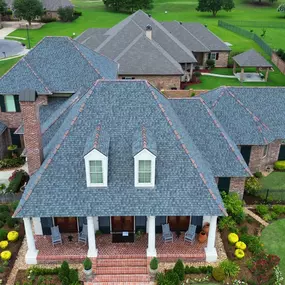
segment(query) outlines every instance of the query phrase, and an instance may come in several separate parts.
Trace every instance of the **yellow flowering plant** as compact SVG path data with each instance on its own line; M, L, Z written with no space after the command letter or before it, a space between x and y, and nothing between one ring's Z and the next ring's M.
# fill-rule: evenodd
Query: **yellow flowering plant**
M6 240L4 240L0 242L0 248L3 249L7 248L8 244L8 241Z
M17 231L10 231L7 236L8 240L9 241L14 242L12 241L17 241L19 236L19 235Z
M239 240L239 239L238 235L234 233L230 233L228 236L228 239L231 244L236 244Z
M240 241L238 241L235 245L236 248L239 249L245 250L247 246L246 245L244 242Z
M241 249L236 249L235 252L235 256L239 259L240 259L244 258L245 254L243 250Z
M11 251L6 250L6 251L1 252L1 258L3 261L7 261L10 260L10 259L12 255Z

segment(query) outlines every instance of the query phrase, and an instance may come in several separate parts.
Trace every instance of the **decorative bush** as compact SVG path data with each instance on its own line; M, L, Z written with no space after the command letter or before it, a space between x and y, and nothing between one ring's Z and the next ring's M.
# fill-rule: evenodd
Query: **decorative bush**
M219 267L215 267L217 268L213 268L212 275L212 276L216 281L220 282L224 280L226 276L225 275L223 268Z
M238 259L242 259L245 255L244 251L241 249L236 249L235 251L235 255Z
M8 250L1 252L1 258L3 261L7 261L10 260L10 259L12 255L13 254L9 251Z
M173 271L175 270L170 270L166 272L165 277L168 283L164 283L166 284L179 285L180 283L180 279L177 273L175 272Z
M238 230L237 225L234 219L230 216L225 216L227 217L222 217L219 221L218 226L219 230L223 230L226 229L232 232L235 232L235 234Z
M4 222L5 224L7 220L7 219L11 217L11 216L10 212L1 212L0 215L0 221Z
M214 67L215 65L215 61L212 59L208 59L206 62L206 64L210 69Z
M4 229L0 229L0 241L7 240L8 231Z
M220 267L224 270L225 275L228 277L236 277L238 274L240 270L240 266L233 261L229 260L224 260L224 261L220 263Z
M157 270L158 268L158 259L154 257L154 259L153 257L150 263L150 268L153 270Z
M75 269L70 269L69 274L69 278L70 284L74 284L78 282L79 280L78 271Z
M234 244L238 242L239 240L239 239L238 235L234 233L230 233L228 236L228 241L232 244Z
M5 212L10 212L9 206L7 205L0 205L0 213Z
M88 258L86 258L83 263L84 269L86 270L90 270L92 267L92 263L90 259Z
M64 262L62 263L60 268L59 271L58 278L59 276L60 281L62 281L62 283L65 283L67 278L67 280L68 282L70 270L69 265L66 261L62 261Z
M178 259L173 269L174 273L175 271L179 277L180 281L183 281L185 277L184 265L182 261L183 260Z
M272 207L272 211L278 215L280 215L284 213L285 213L285 207L281 205L275 205Z
M244 242L240 241L238 241L235 245L236 248L239 249L245 250L246 248L246 244Z
M191 266L189 267L188 265L184 267L185 274L202 274L200 273L207 274L211 274L213 269L213 267L211 266L201 266L197 267Z
M0 160L0 169L14 168L17 167L22 166L25 162L25 158L21 157L16 157L18 158L6 158L2 160Z
M20 187L22 186L22 183L25 177L26 173L23 171L17 171L14 178L11 181L8 187L7 188L7 192L9 192L16 193L20 191Z
M0 242L0 248L3 249L7 248L8 246L8 241L6 240L4 240Z
M262 217L264 221L269 222L273 219L271 215L271 214L268 213L268 214L263 215Z
M262 216L269 213L269 207L266 205L257 205L256 208L257 213Z
M240 240L244 242L246 244L249 251L256 255L257 254L261 253L263 250L262 243L261 245L260 239L259 237L252 235L245 234L240 236Z
M9 241L13 242L18 240L19 236L19 233L16 231L10 231L7 236L8 240Z
M58 275L60 271L60 267L50 268L44 268L43 266L43 268L35 266L33 266L31 267L27 270L27 274L28 276L31 271L32 271L33 275L37 276L44 275Z
M71 22L75 19L74 14L74 10L72 6L67 6L69 7L60 7L57 12L58 12L59 17L61 21L66 22ZM76 18L78 17L77 15Z
M276 161L274 164L274 169L280 171L285 171L285 160L281 160L283 161Z
M9 228L13 228L15 225L19 224L19 219L10 217L8 217L6 221L7 224Z
M263 177L262 172L257 172L253 174L255 175L254 176L257 178L262 178Z
M249 177L248 179L247 177L245 184L245 188L246 192L252 195L254 195L261 189L261 185L259 181L259 180L254 177Z

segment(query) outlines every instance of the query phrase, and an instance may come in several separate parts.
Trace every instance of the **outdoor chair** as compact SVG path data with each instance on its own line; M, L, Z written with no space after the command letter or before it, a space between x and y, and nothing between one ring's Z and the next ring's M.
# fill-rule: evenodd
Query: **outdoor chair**
M169 241L173 242L173 235L171 231L170 230L169 224L166 224L162 225L162 237L164 241L164 242L168 242Z
M53 247L56 244L62 244L62 239L61 235L59 231L59 227L57 226L53 227L51 227L51 231L52 241Z
M187 241L193 243L195 241L196 231L196 227L198 226L194 225L189 225L189 227L187 231L185 232L184 241Z
M86 224L83 224L82 231L78 233L78 242L85 242L83 243L87 244L88 236L88 229Z

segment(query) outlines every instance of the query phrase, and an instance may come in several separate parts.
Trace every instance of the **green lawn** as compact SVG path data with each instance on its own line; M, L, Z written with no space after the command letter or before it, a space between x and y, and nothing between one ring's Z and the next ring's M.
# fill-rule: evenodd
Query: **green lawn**
M262 189L284 190L285 193L285 172L278 172L274 171L266 177L262 177L260 180L262 187Z
M12 59L4 61L0 61L0 75L2 75L6 73L14 64L20 60L20 58L15 58L17 59Z
M284 277L285 275L285 245L283 237L284 237L285 221L285 219L282 219L275 222L274 222L268 226L262 231L261 240L262 241L267 252L271 254L275 254L279 256L281 260L280 261L280 268L283 274Z

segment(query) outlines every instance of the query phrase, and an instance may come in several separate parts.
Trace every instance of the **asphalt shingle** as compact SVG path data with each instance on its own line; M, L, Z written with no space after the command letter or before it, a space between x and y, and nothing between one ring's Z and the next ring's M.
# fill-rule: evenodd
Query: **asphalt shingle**
M7 127L4 123L0 121L0 135L4 134L3 133L7 128Z

